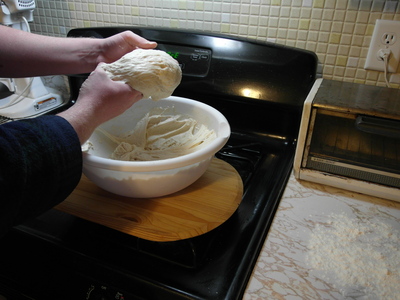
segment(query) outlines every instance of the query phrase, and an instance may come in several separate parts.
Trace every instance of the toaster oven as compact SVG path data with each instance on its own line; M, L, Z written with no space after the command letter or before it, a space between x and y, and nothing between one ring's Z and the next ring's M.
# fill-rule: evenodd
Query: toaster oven
M294 163L294 173L296 178L328 185L396 201L400 201L400 90L396 89L322 79L317 79L304 104Z

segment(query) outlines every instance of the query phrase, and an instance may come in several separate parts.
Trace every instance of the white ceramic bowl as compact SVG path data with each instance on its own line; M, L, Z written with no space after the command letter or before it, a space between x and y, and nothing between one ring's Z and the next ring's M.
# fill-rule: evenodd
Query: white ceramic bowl
M124 161L114 160L109 158L117 145L99 131L95 131L89 139L93 146L89 151L83 153L83 172L90 180L103 189L116 194L129 197L140 198L160 197L176 192L188 186L197 180L207 169L215 153L219 151L226 143L231 133L229 124L225 117L217 110L201 102L185 98L172 96L167 98L156 101L144 99L136 103L129 109L121 115L101 125L100 128L113 135L118 136L132 130L138 121L150 110L154 107L169 107L173 106L176 113L189 116L216 132L216 139L204 147L192 153L174 158L152 161Z

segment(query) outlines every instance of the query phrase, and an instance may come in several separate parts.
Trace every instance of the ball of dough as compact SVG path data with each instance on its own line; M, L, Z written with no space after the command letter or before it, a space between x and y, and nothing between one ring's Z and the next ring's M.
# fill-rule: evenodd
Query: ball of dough
M180 67L177 61L165 52L160 50L152 50L136 49L120 58L120 59L112 63L101 65L112 80L124 82L128 84L134 89L142 93L144 98L150 98L156 101L171 96L173 92L181 82L182 74Z

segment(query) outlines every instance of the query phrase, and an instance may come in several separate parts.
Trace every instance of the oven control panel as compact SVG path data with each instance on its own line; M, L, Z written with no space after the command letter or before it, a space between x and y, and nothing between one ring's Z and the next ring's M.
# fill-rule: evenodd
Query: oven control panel
M158 43L157 49L167 52L167 53L178 61L182 70L183 75L190 76L200 77L204 77L208 74L210 67L212 52L210 49L177 45Z

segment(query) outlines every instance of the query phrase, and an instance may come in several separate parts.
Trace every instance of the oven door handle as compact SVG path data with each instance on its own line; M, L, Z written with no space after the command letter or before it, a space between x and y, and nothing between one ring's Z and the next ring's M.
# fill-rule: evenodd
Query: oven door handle
M400 139L400 121L369 116L359 115L356 119L355 123L357 129L362 131L368 133L384 136L392 138Z

